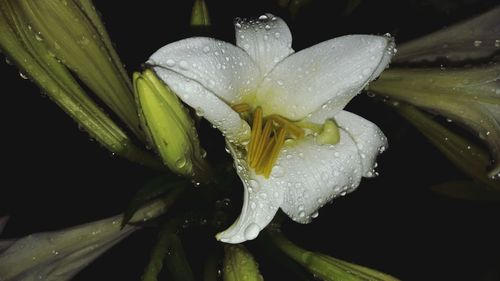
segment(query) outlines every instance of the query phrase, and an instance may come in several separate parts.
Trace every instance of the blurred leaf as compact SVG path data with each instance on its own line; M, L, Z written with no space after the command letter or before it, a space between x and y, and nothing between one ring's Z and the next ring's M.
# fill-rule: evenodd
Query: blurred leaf
M500 190L500 182L489 177L488 178L489 155L480 147L471 142L465 138L453 132L449 129L433 120L429 115L419 110L412 106L404 104L399 104L396 108L400 114L404 117L422 133L456 166L469 176L488 187L493 189Z
M172 274L173 280L190 281L195 281L194 276L190 266L188 262L183 248L182 243L178 235L172 230L167 237L168 251L165 260L168 270Z
M165 203L172 204L175 199L180 191L186 189L190 186L189 182L176 176L172 175L163 175L158 177L151 180L147 183L136 193L127 207L125 211L123 216L122 227L128 223L135 213L138 210L144 205L149 202L163 195L166 195L164 199Z
M470 200L485 201L500 201L500 192L496 191L486 188L480 184L470 181L453 181L437 185L431 187L431 190L439 194L456 199Z
M162 270L165 258L169 250L169 236L172 232L172 227L170 223L166 223L158 233L157 241L152 250L149 263L147 265L141 278L142 281L158 281L158 276Z
M110 151L128 159L155 168L161 167L161 163L152 155L137 147L126 133L108 116L96 104L93 100L89 98L68 70L47 48L46 44L30 30L29 25L25 18L18 15L10 1L0 1L0 49L7 54L8 58L20 69L20 73L26 75L35 83L61 108L95 139Z
M346 281L397 281L398 279L387 274L362 266L337 259L321 253L308 251L294 244L283 235L280 230L268 228L266 233L278 248L281 250L291 258L309 270L317 278L327 281L335 281L339 280Z
M211 25L210 20L208 9L206 4L204 0L195 0L194 3L192 10L191 21L191 25L194 26L209 26Z
M88 8L83 10L76 1L60 0L48 0L44 1L30 0L20 1L6 0L18 18L26 21L30 33L46 46L51 53L67 67L83 82L108 106L120 117L139 138L143 137L134 103L130 78L124 77L121 62L113 62L112 51L107 50L108 45L104 43L100 33L105 30L96 28L85 12Z
M496 176L500 174L500 63L491 63L480 67L454 68L393 68L383 72L379 79L370 84L369 90L381 96L392 98L438 114L468 129L477 137L487 145L494 164L489 170L488 176Z
M444 59L450 61L456 61L486 58L491 56L499 51L500 41L500 5L490 11L476 17L416 39L398 46L398 51L396 55L393 59L393 62L404 63L412 62L433 61Z

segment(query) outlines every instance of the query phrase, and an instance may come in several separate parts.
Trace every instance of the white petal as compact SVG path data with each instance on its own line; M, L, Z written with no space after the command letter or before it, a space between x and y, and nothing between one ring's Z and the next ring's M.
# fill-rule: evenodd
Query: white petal
M337 112L328 108L323 108L313 113L307 120L313 123L321 124L325 122L325 120L332 118L336 121L339 127L347 131L356 144L357 146L363 168L363 177L372 177L376 175L374 172L374 167L377 155L385 150L388 146L387 139L384 134L377 125L353 113L346 111Z
M281 154L276 165L281 166L284 171L284 175L283 180L287 182L287 187L284 201L281 206L282 210L287 214L295 221L302 223L309 223L317 214L317 210L325 204L336 197L340 196L352 191L359 185L362 169L357 148L354 142L346 132L341 129L339 143L335 145L317 145L313 137L307 137L296 144L285 149Z
M236 40L236 44L247 52L254 60L260 68L262 74L265 75L279 62L293 52L293 49L291 48L292 40L291 32L286 24L282 19L271 14L265 14L256 19L235 19Z
M222 100L197 82L183 77L178 73L162 68L154 68L157 74L176 94L184 102L196 110L198 114L206 119L219 129L229 140L244 140L249 138L250 134L250 127L234 110Z
M384 36L362 35L347 35L323 42L289 56L282 61L266 76L257 93L257 101L263 108L265 114L276 113L294 120L301 119L323 106L339 111L372 80L376 78L387 65L393 54L394 45L392 39Z
M355 114L345 111L340 111L335 117L336 122L338 123L339 127L349 133L349 134L356 144L360 157L363 170L362 175L365 177L372 177L377 175L374 171L376 158L380 152L381 153L387 149L388 145L386 136L384 134L377 125Z
M242 210L240 215L236 221L226 230L217 234L216 238L222 242L231 243L240 243L249 240L255 239L261 230L267 226L273 218L280 206L283 200L285 189L285 183L281 178L273 176L266 180L263 176L256 176L252 170L248 166L244 158L245 153L242 153L236 148L228 144L232 155L235 160L236 171L242 180L244 187L244 197Z
M248 54L241 49L228 43L210 38L197 37L182 40L166 45L154 53L149 59L147 63L154 66L156 71L159 68L166 68L179 74L185 78L196 81L204 87L212 92L229 104L240 103L243 96L254 92L262 77L258 68Z

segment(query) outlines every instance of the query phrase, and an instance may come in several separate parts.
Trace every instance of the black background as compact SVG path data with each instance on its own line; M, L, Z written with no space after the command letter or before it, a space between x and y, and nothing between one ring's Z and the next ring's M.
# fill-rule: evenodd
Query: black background
M453 200L432 193L428 187L445 181L465 178L426 139L387 107L361 93L347 108L379 125L389 138L390 148L378 160L380 177L364 180L357 191L321 209L319 217L309 226L286 222L282 231L292 240L301 246L383 271L405 280L500 280L500 232L497 228L500 207L492 203ZM15 67L2 63L0 67L2 106L0 112L2 136L2 185L0 189L0 212L12 216L3 237L15 237L34 232L49 231L106 217L121 212L135 192L154 172L114 156L94 142L48 98L44 98L31 82L21 79ZM401 43L491 8L496 1L365 1L348 17L341 15L346 1L313 1L293 19L273 1L248 1L208 1L215 37L234 43L232 21L234 17L257 16L268 11L282 17L289 23L294 39L293 48L297 50L340 35L356 33L381 34L389 32ZM159 47L194 34L189 25L191 1L94 1L129 72L140 69L140 65ZM149 229L134 235L107 253L80 274L75 280L139 280L156 235L154 230ZM265 280L295 280L284 269L261 257L256 251ZM197 253L204 250L203 243L187 243L188 257L196 262ZM236 197L232 203L239 209L242 200ZM221 142L201 136L205 142ZM247 245L253 250L255 241ZM214 155L223 151L208 151Z

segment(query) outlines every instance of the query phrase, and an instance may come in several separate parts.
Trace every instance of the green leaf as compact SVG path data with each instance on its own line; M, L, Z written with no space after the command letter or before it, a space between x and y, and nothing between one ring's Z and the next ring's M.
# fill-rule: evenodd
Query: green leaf
M277 247L294 260L306 268L319 279L327 281L335 281L339 280L346 281L395 281L400 280L389 275L369 268L344 261L319 253L308 251L299 247L284 237L282 233L278 230L268 228L267 234Z
M122 64L118 61L113 61L119 58L110 54L114 52L109 50L110 45L105 43L101 35L103 28L96 28L89 16L85 13L89 8L82 10L75 1L59 0L52 0L42 1L30 0L22 1L6 0L16 17L25 21L30 33L35 37L59 60L66 66L82 81L109 107L122 119L139 138L144 138L139 125L139 121L135 107L130 79L123 76ZM97 19L92 17L95 22Z
M145 269L141 279L143 281L158 281L158 276L162 270L165 258L169 250L169 237L172 233L172 227L170 223L166 223L159 232L158 236L157 241L152 250L149 262Z
M500 191L491 190L489 187L485 187L481 184L470 181L453 181L437 185L431 187L431 190L437 193L451 198L464 200L487 201L500 201Z
M453 132L449 129L433 120L429 115L419 110L412 106L404 104L400 104L396 108L400 114L404 117L422 133L457 167L465 173L477 181L492 189L500 190L500 182L496 180L492 179L488 176L489 156L487 152L479 146L476 145L465 138Z
M190 266L188 262L183 248L182 243L179 237L176 233L172 231L167 237L169 245L167 254L165 260L167 267L173 278L173 280L194 281L194 276Z
M150 154L134 145L130 137L91 100L82 89L65 66L48 50L46 44L30 30L29 25L25 18L20 16L10 1L0 1L0 8L0 48L19 69L35 83L60 107L96 140L113 153L142 164L157 168L161 167L161 163Z
M162 175L147 182L134 196L127 207L123 215L122 227L126 225L134 215L141 207L159 197L164 196L163 200L170 206L176 198L181 190L186 190L191 184L185 180L173 175Z

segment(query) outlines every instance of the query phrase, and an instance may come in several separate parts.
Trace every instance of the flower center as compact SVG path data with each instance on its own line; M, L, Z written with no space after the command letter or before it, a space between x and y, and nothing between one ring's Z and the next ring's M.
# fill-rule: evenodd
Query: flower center
M274 114L264 117L262 109L259 105L252 113L250 105L242 103L231 107L245 119L251 122L251 137L247 147L247 161L249 165L258 175L262 175L266 178L268 178L284 144L287 138L299 139L303 137L305 133L303 129L293 122L279 115Z

